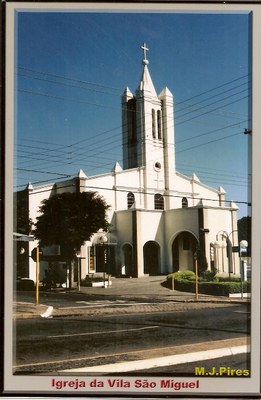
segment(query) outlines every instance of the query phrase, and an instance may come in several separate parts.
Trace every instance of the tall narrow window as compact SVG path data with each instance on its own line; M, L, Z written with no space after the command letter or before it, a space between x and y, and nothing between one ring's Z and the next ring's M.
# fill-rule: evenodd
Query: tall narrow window
M162 127L161 112L159 109L157 112L157 117L158 133L158 139L161 140L162 138Z
M164 210L164 198L160 193L156 193L158 194L155 194L154 199L154 206L155 210Z
M127 104L127 110L128 130L128 142L131 143L136 143L137 139L136 134L136 100L134 99L130 99Z
M133 205L135 201L135 195L131 192L129 192L127 196L127 203L128 209L131 208L132 204Z
M183 197L182 200L182 208L187 208L188 206L188 201L186 197Z
M156 139L156 120L155 111L156 110L152 109L152 135L153 139Z

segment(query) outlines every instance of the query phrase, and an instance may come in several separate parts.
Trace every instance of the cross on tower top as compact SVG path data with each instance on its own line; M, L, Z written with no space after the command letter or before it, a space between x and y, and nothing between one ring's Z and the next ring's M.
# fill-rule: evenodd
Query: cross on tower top
M143 46L142 44L141 49L143 49L144 56L143 63L145 65L147 65L149 63L146 57L147 53L148 50L149 52L149 48L146 47L146 43L143 43Z

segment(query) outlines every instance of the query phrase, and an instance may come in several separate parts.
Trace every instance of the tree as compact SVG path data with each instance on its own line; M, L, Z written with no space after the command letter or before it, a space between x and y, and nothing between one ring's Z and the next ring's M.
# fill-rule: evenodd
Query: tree
M14 193L14 205L13 209L14 211L14 215L13 222L14 220L13 232L15 233L27 235L31 234L33 224L31 219L29 217L29 212L28 191L27 189ZM15 257L14 262L14 266L16 270L17 276L22 277L28 277L29 271L29 243L25 241L14 241L14 251Z
M27 190L22 190L24 191L16 192L14 195L14 229L13 227L14 232L16 232L28 235L31 233L32 227L33 224L31 219L29 217L29 213L28 194Z
M41 215L37 219L35 226L34 235L40 242L40 247L55 245L60 245L61 253L67 260L71 264L75 256L75 252L78 251L85 241L90 240L91 236L100 229L107 230L109 225L107 218L107 211L109 207L106 203L103 197L99 196L96 192L82 192L70 193L66 193L58 194L42 201L40 208Z

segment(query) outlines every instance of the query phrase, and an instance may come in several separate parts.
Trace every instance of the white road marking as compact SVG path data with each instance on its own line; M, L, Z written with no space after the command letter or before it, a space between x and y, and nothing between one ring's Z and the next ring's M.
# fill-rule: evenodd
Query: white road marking
M75 337L82 336L95 335L113 333L121 333L133 331L138 331L152 329L156 329L160 327L158 326L150 326L148 327L135 328L120 330L115 330L107 331L109 330L104 331L100 331L83 333L70 334L60 335L47 336L47 338L51 339L52 338L61 338L70 337L77 336Z
M136 306L154 304L160 304L158 303L135 303L137 302L129 303L120 303L112 302L110 303L91 303L88 305L65 307L59 307L58 309L62 310L73 309L93 308L103 307L122 306L128 307L129 306ZM87 302L82 302L80 303L84 303L88 304ZM81 302L76 302L79 303ZM164 303L159 303L162 304Z
M238 310L240 311L234 311L234 313L247 314L251 314L251 312L246 311L242 311Z
M249 346L241 345L243 346L238 346L197 352L186 354L181 354L143 360L139 360L126 362L122 363L118 363L88 367L79 368L73 369L66 369L58 372L95 373L118 373L127 372L160 367L194 362L213 359L228 356L249 352Z

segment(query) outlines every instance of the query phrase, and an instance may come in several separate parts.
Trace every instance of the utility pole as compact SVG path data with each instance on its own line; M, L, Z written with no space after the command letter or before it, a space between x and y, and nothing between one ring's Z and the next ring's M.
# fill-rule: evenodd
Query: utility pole
M38 245L36 248L36 305L40 304L39 303L39 291L40 269L40 253Z
M195 299L198 300L198 251L196 250L194 254L195 266Z

